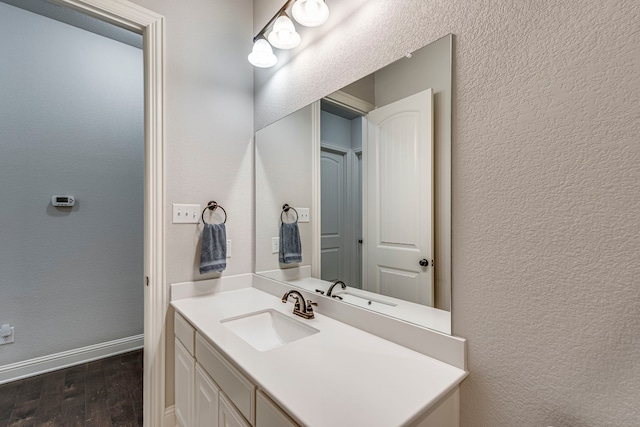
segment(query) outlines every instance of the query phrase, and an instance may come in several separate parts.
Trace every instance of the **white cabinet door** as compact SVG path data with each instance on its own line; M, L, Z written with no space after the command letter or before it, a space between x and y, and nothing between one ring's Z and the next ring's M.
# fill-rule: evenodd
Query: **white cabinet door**
M245 418L252 424L255 419L255 390L256 386L243 374L239 371L230 363L228 359L215 349L204 339L200 333L196 333L196 357L198 362L209 375L220 389Z
M297 427L297 424L290 419L282 410L260 391L258 390L256 398L256 427Z
M220 393L219 396L219 406L218 410L219 414L219 427L251 427L240 414L230 402L229 402L224 394Z
M177 338L175 341L175 413L177 425L181 427L191 427L193 424L193 400L195 365L195 360L189 353Z
M195 373L195 397L194 426L199 427L218 427L218 402L219 390L203 369L196 362Z

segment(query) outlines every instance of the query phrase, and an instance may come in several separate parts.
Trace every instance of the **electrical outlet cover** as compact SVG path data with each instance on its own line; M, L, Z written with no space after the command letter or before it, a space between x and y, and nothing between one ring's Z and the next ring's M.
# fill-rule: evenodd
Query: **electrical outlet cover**
M10 327L10 335L2 337L0 337L0 345L1 345L13 343L15 342L14 326Z

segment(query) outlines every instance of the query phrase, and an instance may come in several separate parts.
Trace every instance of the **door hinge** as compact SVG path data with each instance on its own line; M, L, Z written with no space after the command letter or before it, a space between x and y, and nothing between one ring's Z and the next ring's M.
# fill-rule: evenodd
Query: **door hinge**
M149 276L145 276L145 283L148 288L149 285Z

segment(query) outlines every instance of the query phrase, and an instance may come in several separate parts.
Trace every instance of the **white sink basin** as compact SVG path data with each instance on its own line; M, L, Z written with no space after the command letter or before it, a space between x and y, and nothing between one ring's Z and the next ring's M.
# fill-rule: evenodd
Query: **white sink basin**
M223 325L256 349L260 351L266 351L317 333L320 331L312 327L285 315L273 309L268 309L250 313L230 318L224 319L220 321Z

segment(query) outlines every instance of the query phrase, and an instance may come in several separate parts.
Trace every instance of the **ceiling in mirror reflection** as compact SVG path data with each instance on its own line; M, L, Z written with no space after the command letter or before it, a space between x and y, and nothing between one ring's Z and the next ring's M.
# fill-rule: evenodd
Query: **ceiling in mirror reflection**
M451 159L451 122L452 34L415 51L411 58L404 57L394 63L259 131L256 136L256 272L316 292L326 292L333 278L343 280L349 287L335 293L342 301L450 334L451 280ZM420 183L389 182L409 179L408 166L402 167L385 159L403 157L397 147L388 149L384 162L394 166L388 169L388 178L368 195L368 182L379 182L380 161L368 162L375 166L367 176L367 159L376 159L367 150L368 142L376 132L372 127L373 117L393 105L398 109L399 101L430 89L432 111L425 113L432 118L432 158L423 161L413 174L421 174L420 182L433 176L433 184L425 184L433 190L431 214L436 220L425 219L434 226L428 229L421 226L421 213L410 222L407 216L388 209L379 213L380 220L372 221L371 202L386 194L389 199L409 203L402 209L413 209L411 200L395 195L412 186L418 195ZM279 264L273 250L274 237L278 236L280 207L283 203L311 209L310 223L299 223L304 259L293 267ZM427 234L433 235L431 253L420 248L411 261L413 272L429 271L431 278L428 292L411 283L407 273L397 266L387 266L390 252L379 255L376 269L367 268L379 243L368 245L379 233L388 234L386 246L399 249ZM379 231L369 232L368 221L383 224ZM401 130L396 135L409 134ZM387 275L391 280L379 280ZM405 156L410 166L410 155Z

